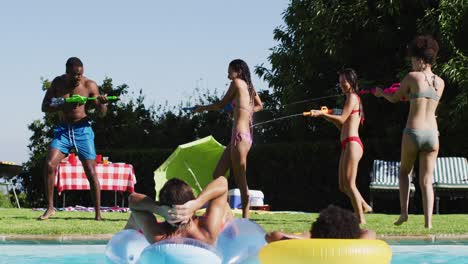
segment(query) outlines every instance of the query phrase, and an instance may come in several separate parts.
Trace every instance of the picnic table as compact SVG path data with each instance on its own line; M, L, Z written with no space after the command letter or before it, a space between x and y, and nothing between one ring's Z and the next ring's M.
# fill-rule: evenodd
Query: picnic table
M136 182L136 178L132 164L122 163L113 163L105 164L97 163L95 169L97 177L100 183L101 192L107 190L114 191L114 201L117 206L117 192L123 192L127 191L131 193L134 192L134 186ZM66 198L65 191L72 190L90 190L90 185L81 163L78 159L75 164L68 162L61 162L58 167L56 174L56 180L55 185L57 188L59 195L62 195L63 199L63 207L65 207ZM124 200L122 195L122 207L124 204Z

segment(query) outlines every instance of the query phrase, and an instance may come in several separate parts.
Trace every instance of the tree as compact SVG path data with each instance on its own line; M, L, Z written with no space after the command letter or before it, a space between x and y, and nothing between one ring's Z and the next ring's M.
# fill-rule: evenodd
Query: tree
M362 0L330 1L320 0L292 0L284 15L285 25L275 29L273 38L279 42L272 50L269 60L272 66L268 69L262 65L255 68L256 73L267 81L273 91L272 96L279 104L283 115L299 112L322 105L334 106L341 103L342 98L336 98L321 100L307 104L290 104L305 99L336 94L334 87L337 81L337 70L346 67L352 67L359 73L361 89L379 85L386 86L399 81L408 71L410 66L406 59L406 45L416 34L433 34L439 41L441 49L435 70L447 82L447 90L442 99L439 111L439 122L441 126L441 133L458 133L465 128L468 115L465 110L468 103L467 43L464 37L468 31L468 2L464 0L451 1L447 0L433 1L384 1ZM363 98L367 121L362 132L365 137L388 137L397 139L390 143L398 143L407 110L406 104L393 105L382 103L374 98ZM291 134L297 140L307 139L311 129L315 127L307 124L305 120L296 119L292 124ZM317 136L324 137L335 137L330 126L324 127L320 126ZM451 116L455 116L462 122L452 123ZM396 151L385 155L397 155Z
M269 57L271 68L260 65L254 71L269 83L271 90L271 97L278 103L273 105L276 117L297 113L324 105L331 107L342 104L342 96L315 100L310 99L339 94L334 88L338 78L337 73L339 69L350 67L356 70L360 79L359 86L364 89L376 86L387 86L400 80L410 69L410 64L406 57L406 46L417 34L432 34L438 41L441 49L434 71L446 81L446 89L438 109L438 120L440 135L440 156L467 156L468 142L465 138L468 115L466 108L468 101L467 43L466 38L468 30L468 0L385 1L365 0L292 0L283 15L284 25L275 29L273 38L279 42L273 49ZM401 132L406 122L408 104L389 104L373 97L362 96L366 120L360 131L366 151L360 163L358 183L363 190L367 190L371 164L374 159L400 160ZM282 141L288 142L290 146L312 144L308 150L312 156L319 145L337 139L337 131L330 125L323 125L323 120L292 119ZM309 177L314 179L314 185L309 187L308 200L323 200L326 196L315 196L330 175L320 175L330 173L327 167L320 167L319 173L299 173L307 166L300 163L290 165L291 160L301 157L291 156L281 165L292 167L294 171L288 181L293 181L293 176L304 186ZM331 151L324 157L316 155L309 159L308 163L326 164L332 159L339 157L339 149L329 145ZM297 186L293 186L280 195L282 197L296 190ZM267 175L263 178L278 178L278 175Z

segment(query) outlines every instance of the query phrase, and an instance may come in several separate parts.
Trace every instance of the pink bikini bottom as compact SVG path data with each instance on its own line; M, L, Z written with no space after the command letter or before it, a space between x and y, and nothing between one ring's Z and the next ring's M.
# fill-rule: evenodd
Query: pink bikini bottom
M253 141L252 133L246 132L235 131L235 129L232 133L231 140L231 145L236 146L239 142L244 141L246 141L250 144L248 145L252 145Z

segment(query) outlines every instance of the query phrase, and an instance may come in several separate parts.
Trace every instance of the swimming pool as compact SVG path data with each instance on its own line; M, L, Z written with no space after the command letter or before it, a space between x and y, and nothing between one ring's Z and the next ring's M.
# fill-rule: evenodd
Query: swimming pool
M87 263L98 263L107 264L106 259L104 254L105 244L58 244L34 242L0 242L0 264L9 263L47 264L64 263L70 264ZM440 241L436 242L412 241L403 242L399 241L389 241L393 252L392 264L426 264L445 263L468 264L468 241Z

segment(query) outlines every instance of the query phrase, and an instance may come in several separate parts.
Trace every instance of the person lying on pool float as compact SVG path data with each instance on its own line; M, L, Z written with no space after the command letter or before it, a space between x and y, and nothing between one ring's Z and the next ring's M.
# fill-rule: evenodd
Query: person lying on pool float
M182 180L174 178L166 182L159 194L159 203L147 196L139 193L132 193L129 197L129 207L132 212L125 229L133 229L141 231L150 243L154 243L169 238L182 237L196 239L209 244L214 244L225 223L232 219L232 213L227 204L228 185L226 178L220 177L211 181L196 199L190 186ZM201 216L193 215L197 210L208 204L205 215ZM160 215L165 218L165 222L158 222L154 214Z
M278 231L274 231L267 234L265 238L269 243L281 240L294 239L323 238L348 239L376 239L376 233L371 230L361 229L359 225L359 221L355 214L348 210L335 206L331 205L321 211L319 217L312 224L310 231L307 231L301 234L288 234Z

